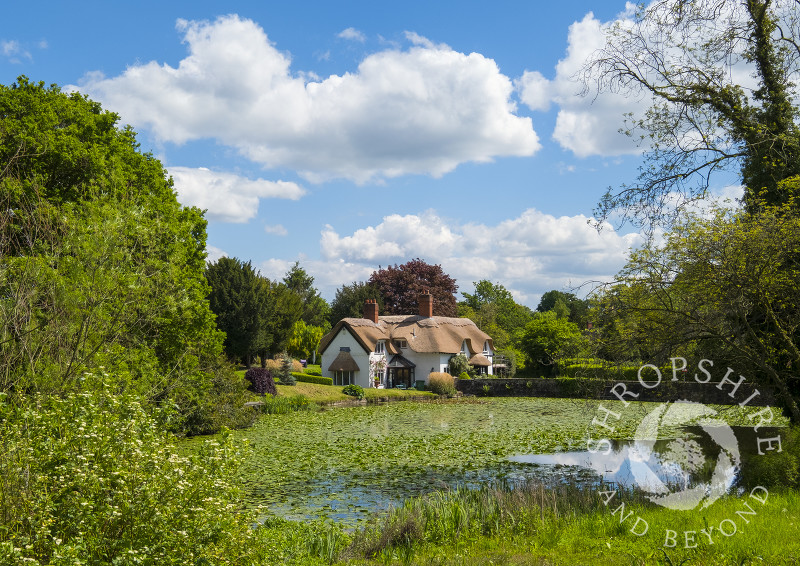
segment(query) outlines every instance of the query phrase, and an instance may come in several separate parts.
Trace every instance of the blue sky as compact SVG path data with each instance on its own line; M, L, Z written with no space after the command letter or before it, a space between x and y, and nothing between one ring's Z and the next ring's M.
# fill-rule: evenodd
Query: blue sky
M0 28L0 82L10 85L20 74L88 94L137 129L142 148L157 155L172 174L181 202L207 209L210 257L223 254L252 261L266 276L279 279L296 260L311 274L328 300L342 284L366 280L374 269L419 257L443 267L467 293L480 278L502 283L523 303L534 308L543 292L609 279L624 263L628 248L641 240L631 229L595 231L586 223L604 190L635 178L639 150L619 132L623 112L643 110L644 102L610 95L582 97L573 76L586 56L601 44L605 26L626 14L625 2L565 2L236 2L31 2L6 5Z

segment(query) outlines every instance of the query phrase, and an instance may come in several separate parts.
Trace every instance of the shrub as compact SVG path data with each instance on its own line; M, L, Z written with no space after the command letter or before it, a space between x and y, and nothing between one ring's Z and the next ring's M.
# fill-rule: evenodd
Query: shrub
M296 380L292 374L293 364L292 358L285 351L279 359L281 366L279 372L279 378L282 385L292 386L296 385Z
M358 399L362 399L365 397L365 393L362 387L358 385L352 384L344 387L342 391L345 395L356 397Z
M307 375L318 376L322 376L322 370L320 365L308 364L306 368L302 371Z
M271 395L277 395L277 391L273 377L269 369L259 368L254 367L247 370L245 374L245 379L251 383L250 390L260 395L270 394Z
M472 378L468 372L464 371L459 376L460 379L465 379L469 380L472 379Z
M257 417L257 412L251 407L245 405L251 398L247 387L252 384L235 372L231 365L224 365L213 370L211 387L196 393L184 388L176 392L175 401L181 408L183 418L170 423L170 430L181 435L189 436L218 433L222 428L239 429L251 426Z
M266 360L265 364L266 368L271 370L274 375L279 375L281 370L283 369L283 355L281 354L272 359ZM290 367L290 372L301 373L305 372L310 373L303 368L302 364L298 361L289 357L291 366Z
M439 395L454 395L456 391L453 378L450 374L441 372L431 372L428 377L427 388L431 391Z
M0 394L0 438L4 439L0 457L0 493L4 494L0 513L0 563L16 556L15 564L258 564L264 559L258 533L249 527L254 518L240 514L235 479L241 458L229 435L206 443L192 456L181 455L151 412L157 415L160 409L144 409L145 401L137 397L114 395L105 390L48 397L37 395L11 403L5 394Z
M292 374L298 382L303 382L324 385L332 386L333 382L332 378L327 377L323 377L315 375L310 375L306 373L297 373L293 372Z
M449 361L449 373L452 375L460 375L465 372L468 372L470 368L469 363L467 358L462 352L451 357Z

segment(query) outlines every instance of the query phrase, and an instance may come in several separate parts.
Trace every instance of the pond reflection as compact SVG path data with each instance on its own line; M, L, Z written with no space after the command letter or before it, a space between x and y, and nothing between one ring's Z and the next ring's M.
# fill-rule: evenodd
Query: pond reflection
M702 502L704 508L734 486L741 470L740 452L745 461L756 452L756 436L750 427L703 427L686 427L680 437L650 441L639 439L608 441L601 450L591 451L587 450L511 456L508 461L529 466L534 470L539 470L541 479L583 483L587 481L635 488L648 494L651 501L673 509L692 509ZM778 429L762 430L761 435L768 436L776 434Z

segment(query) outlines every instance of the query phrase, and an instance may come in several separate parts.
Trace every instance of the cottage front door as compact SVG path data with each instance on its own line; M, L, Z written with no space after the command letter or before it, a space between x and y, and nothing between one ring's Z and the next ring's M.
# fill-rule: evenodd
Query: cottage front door
M412 373L410 368L404 368L389 368L389 387L395 387L401 384L407 388L411 388L412 384Z

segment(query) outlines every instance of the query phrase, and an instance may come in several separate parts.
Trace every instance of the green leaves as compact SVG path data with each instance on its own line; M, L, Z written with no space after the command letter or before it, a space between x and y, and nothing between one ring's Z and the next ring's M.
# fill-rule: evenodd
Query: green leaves
M596 410L596 403L573 400L499 398L471 402L401 403L263 417L252 430L235 433L252 441L253 451L243 470L246 495L251 504L265 504L275 512L294 517L317 516L324 505L337 504L336 518L349 523L358 522L363 516L362 510L380 508L408 497L458 483L485 482L515 471L505 458L516 454L545 452L582 444L585 432ZM631 411L619 428L620 435L632 434L641 415Z
M148 416L139 397L113 395L104 376L88 375L84 377L98 388L95 392L46 397L36 396L16 406L0 394L0 416L2 504L0 508L0 556L24 557L27 563L57 564L78 563L93 565L116 563L194 564L199 563L232 564L249 563L258 552L250 526L237 513L235 503L238 492L231 479L241 460L238 449L229 435L206 443L190 456L180 455L152 417Z
M556 365L559 360L564 358L578 356L587 348L588 344L577 325L564 318L560 318L554 310L543 313L538 313L525 328L520 341L520 347L526 355L533 366L542 375L554 375L557 368Z

